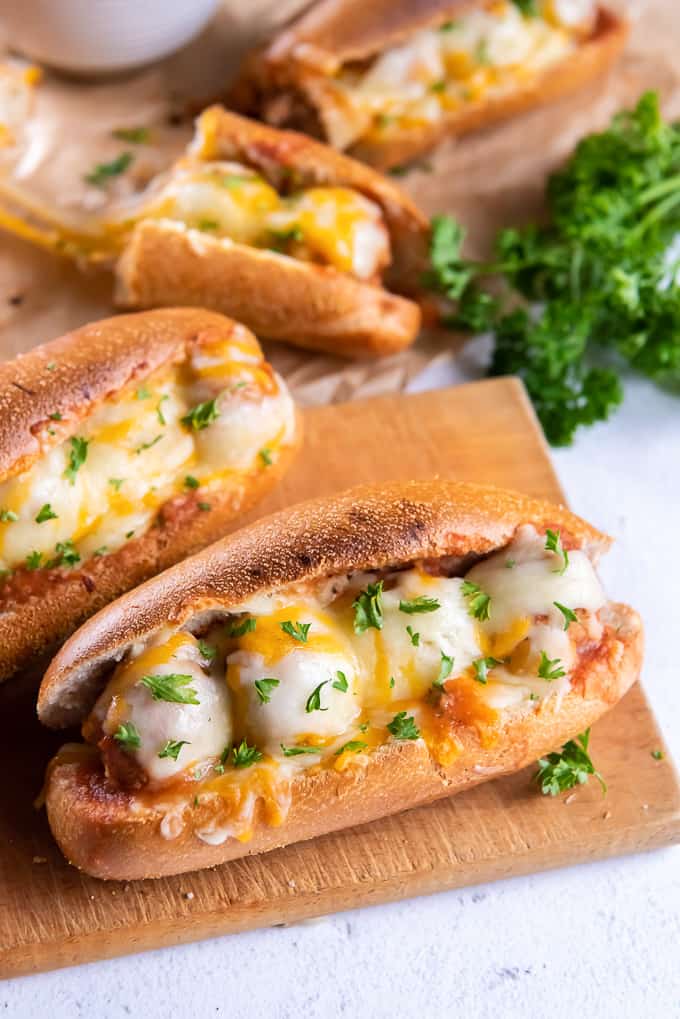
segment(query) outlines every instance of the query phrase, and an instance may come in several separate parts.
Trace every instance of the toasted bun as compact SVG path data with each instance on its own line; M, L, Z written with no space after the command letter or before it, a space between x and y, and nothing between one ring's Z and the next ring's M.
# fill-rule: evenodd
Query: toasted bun
M568 547L583 546L596 555L610 540L564 508L487 486L434 481L390 484L356 489L338 496L307 502L269 517L229 537L127 595L98 614L67 642L45 675L37 706L42 720L50 725L69 725L85 717L106 679L106 672L132 642L147 637L164 624L180 626L191 618L234 607L253 594L288 584L357 570L403 564L421 558L487 553L508 543L521 524L559 528ZM518 770L582 731L622 697L637 676L642 656L642 631L638 615L626 606L607 605L605 639L577 684L559 703L552 698L530 715L508 719L491 746L482 745L474 726L457 727L461 752L446 768L434 762L424 743L388 743L344 771L329 769L301 774L293 780L291 808L282 827L272 829L256 811L253 839L246 843L230 838L220 845L208 845L192 833L215 819L210 801L197 804L191 825L169 842L161 833L162 811L132 803L130 796L106 783L96 750L75 760L56 757L48 773L46 799L50 825L68 860L95 877L118 879L155 877L209 866L357 824L453 794L489 778Z
M223 335L227 338L237 323L206 310L177 308L116 317L87 325L0 366L0 481L27 469L50 448L77 432L79 424L111 394L144 379L160 367L184 360L191 346ZM115 552L89 559L80 569L39 569L23 577L20 584L10 580L0 590L0 682L21 668L35 665L58 646L84 620L124 592L223 535L235 518L273 487L290 462L295 446L290 444L272 466L244 477L237 485L210 493L210 513L199 510L200 490L180 496L161 506L157 523L138 538L129 541ZM62 420L55 423L48 415L59 412Z
M293 123L301 122L312 132L325 137L324 120L332 121L331 104L326 107L324 86L318 72L332 72L346 60L364 59L404 40L420 28L436 25L474 5L461 0L460 4L430 0L421 4L391 4L389 0L363 5L354 0L327 0L311 10L262 51L247 60L229 95L231 105L253 115L262 114L272 98L289 92ZM349 149L350 154L382 170L406 163L434 147L444 137L462 135L570 94L605 71L622 50L628 34L628 24L622 16L601 5L595 27L566 58L510 92L472 102L432 123L389 134L385 139L360 141ZM269 108L279 110L287 108L279 101ZM288 123L285 116L276 123Z
M482 747L473 727L456 729L462 748L452 766L436 765L422 741L389 743L370 755L365 763L340 772L329 770L300 775L293 783L290 810L282 827L269 827L256 813L253 839L245 843L233 838L216 847L197 839L189 826L169 842L160 831L161 815L150 810L131 810L129 796L108 786L96 758L75 763L54 763L48 775L46 802L50 826L65 857L77 867L98 878L122 880L153 878L213 866L242 856L255 854L354 825L361 824L460 792L481 782L520 770L589 727L626 693L639 674L644 646L639 616L625 605L609 605L610 623L617 636L606 646L606 656L591 666L583 691L571 691L557 707L554 698L533 714L515 719L504 725L492 747ZM193 822L199 828L213 820L209 802L195 807Z
M233 316L267 339L292 342L297 346L352 357L383 355L397 352L413 342L420 326L420 309L415 303L327 267L322 267L273 252L214 238L171 221L142 221L137 227L118 265L117 301L123 306L153 307L176 303L209 307Z
M418 481L360 487L332 497L307 501L265 518L229 536L126 595L88 621L64 646L45 673L37 702L41 722L57 728L75 724L88 714L104 683L103 671L135 641L143 640L168 623L179 628L196 614L218 610L228 611L258 593L299 582L429 558L486 554L508 543L519 526L532 523L537 529L556 528L574 545L600 549L608 547L609 539L565 508L494 487L447 481Z

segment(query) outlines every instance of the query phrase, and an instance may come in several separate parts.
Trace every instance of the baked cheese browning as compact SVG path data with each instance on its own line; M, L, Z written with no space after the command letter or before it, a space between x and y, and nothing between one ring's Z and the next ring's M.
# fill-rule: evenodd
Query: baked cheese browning
M581 658L590 656L608 639L604 594L587 551L570 547L557 531L538 532L529 525L518 529L510 545L479 560L463 576L450 575L450 560L419 562L404 568L358 573L261 593L228 614L211 611L211 622L196 623L196 632L165 630L145 645L134 646L109 680L83 730L85 738L100 747L109 781L166 817L163 832L169 838L186 824L189 801L209 799L214 805L214 825L196 835L214 844L229 837L247 839L260 815L273 825L283 821L296 775L364 766L370 754L395 741L423 740L434 760L447 766L461 749L460 730L476 731L481 748L491 747L509 719L540 710L550 700L556 710L577 677Z
M43 426L45 453L27 470L0 482L0 564L5 576L16 569L72 568L94 556L106 555L147 531L165 505L176 498L198 500L199 508L210 510L210 492L225 485L238 484L250 475L266 470L278 456L279 447L292 437L295 411L284 385L264 360L257 341L245 328L236 325L227 339L207 336L192 347L185 361L168 365L107 398L73 431L66 409L53 411Z
M406 130L439 121L442 117L488 97L501 95L528 81L568 56L594 28L597 14L596 0L537 0L533 5L522 5L509 0L487 0L474 9L463 12L436 27L420 30L400 45L385 50L367 65L363 62L341 66L335 74L323 78L323 97L329 109L320 112L331 144L343 149L363 139L385 139Z
M141 217L179 223L217 239L273 250L303 260L332 266L361 280L375 280L390 261L390 242L380 207L352 188L337 186L309 187L283 195L251 168L234 162L203 162L187 160L176 168L159 194L145 209Z

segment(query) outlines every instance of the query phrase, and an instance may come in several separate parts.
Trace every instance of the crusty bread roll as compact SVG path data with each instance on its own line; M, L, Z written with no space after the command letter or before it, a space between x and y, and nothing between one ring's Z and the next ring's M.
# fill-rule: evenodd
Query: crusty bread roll
M394 184L367 167L304 135L279 131L228 112L215 105L200 115L189 159L178 170L187 180L204 166L241 165L257 173L278 190L302 193L324 188L331 197L340 189L355 193L377 210L389 241L391 260L384 270L385 287L378 278L362 279L331 264L317 264L292 252L278 251L200 230L168 216L159 218L142 212L117 264L117 301L124 307L149 307L178 303L207 306L233 316L266 338L353 357L394 353L412 343L420 326L420 307L397 293L417 292L427 260L428 222L409 197Z
M435 481L378 485L300 504L243 529L122 597L88 622L66 644L45 674L38 701L40 719L59 728L83 721L88 745L69 744L51 761L45 786L49 823L67 859L86 872L102 878L130 879L159 876L218 864L419 805L526 766L586 728L620 699L638 675L642 652L642 624L632 608L605 601L593 564L610 540L562 507L487 486Z
M479 45L478 59L462 50L455 57L454 77L461 83L462 96L443 102L439 115L428 108L436 99L425 96L413 114L396 115L388 104L376 123L353 98L353 86L380 56L391 50L402 52L412 41L419 47L412 81L422 80L422 68L431 67L432 55L419 41L419 33L447 30L484 10L499 21L505 4L515 21L520 21L519 4L513 9L512 0L438 0L416 3L381 0L369 4L359 0L322 0L305 11L261 49L247 58L227 97L231 107L275 125L299 128L382 170L402 165L427 152L445 136L458 136L571 93L606 70L624 47L628 29L624 17L592 1L593 12L571 26L565 21L552 25L565 1L539 4L546 8L545 23L556 31L543 42L544 48L553 47L555 55L533 64L514 63L505 55L515 39L508 39L507 24L499 41L499 61L489 61L485 47ZM377 115L379 92L373 83L363 105ZM533 32L537 15L530 12L525 15L525 25ZM446 90L434 79L430 91L436 96ZM393 79L399 58L386 71L385 81ZM512 77L505 82L499 79L509 66ZM564 52L556 50L562 40Z
M87 325L0 366L0 560L3 570L0 591L0 682L20 668L35 665L93 613L125 591L224 534L236 517L270 489L286 468L299 440L294 409L285 387L265 360L254 336L241 325L212 312L193 309L170 309L116 317ZM182 421L182 416L201 403L207 410L202 419Z

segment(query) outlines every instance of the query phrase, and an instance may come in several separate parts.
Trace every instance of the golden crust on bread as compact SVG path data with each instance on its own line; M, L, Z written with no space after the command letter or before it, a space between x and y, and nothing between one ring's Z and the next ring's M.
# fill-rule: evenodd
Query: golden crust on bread
M593 668L593 690L568 692L558 707L553 699L532 715L508 720L493 745L483 747L473 727L457 731L461 753L446 768L435 763L423 741L390 743L373 753L365 763L341 771L327 770L301 775L294 780L290 810L283 827L270 827L257 817L253 839L245 843L232 838L220 845L210 845L196 838L190 826L168 841L161 833L158 812L130 809L128 794L112 790L104 781L96 756L78 763L55 760L48 775L46 800L50 826L67 860L87 873L100 878L129 880L156 877L207 867L369 821L457 793L489 779L517 771L590 726L627 691L637 677L642 659L642 631L639 617L628 606L609 606L617 637L610 640L617 670L606 675L606 694L596 682L598 667ZM209 824L213 816L209 802L195 807L195 824Z
M82 422L110 396L150 377L157 369L183 361L196 345L227 340L240 326L218 314L204 310L178 308L111 318L83 327L0 366L0 466L3 480L26 470L46 451L74 434ZM200 488L176 495L161 505L155 522L144 532L110 553L94 555L76 567L64 569L57 563L7 578L0 591L0 682L23 667L36 666L88 617L129 589L222 536L236 518L274 486L285 471L299 443L299 420L295 439L282 445L278 456L267 469L247 470L224 486L210 490L210 512L206 512Z
M420 29L437 26L479 4L463 0L459 3L444 2L359 4L356 0L326 0L301 16L267 46L247 58L229 93L229 105L251 115L264 115L274 123L301 127L320 137L328 137L323 121L332 122L334 104L325 84L344 62L366 59L404 41ZM625 18L605 6L599 6L594 28L563 58L504 93L474 99L432 121L412 125L377 138L364 138L349 146L349 154L382 170L403 164L428 151L446 136L459 136L568 95L605 71L621 52L629 30Z
M496 487L449 481L412 481L360 487L338 495L304 502L265 518L225 538L126 595L91 619L69 639L45 673L38 699L38 713L44 724L57 727L78 723L89 712L101 686L104 666L120 658L130 645L168 624L179 627L197 613L232 609L256 593L313 579L445 556L485 555L507 544L521 525L532 524L539 530L558 528L567 544L605 550L611 540L565 508Z
M397 352L412 343L420 324L420 310L417 304L329 267L314 265L267 250L214 238L169 221L144 220L137 226L119 263L117 300L123 306L150 308L176 302L219 310L247 323L255 332L270 339L294 342L298 346L351 357L385 355Z

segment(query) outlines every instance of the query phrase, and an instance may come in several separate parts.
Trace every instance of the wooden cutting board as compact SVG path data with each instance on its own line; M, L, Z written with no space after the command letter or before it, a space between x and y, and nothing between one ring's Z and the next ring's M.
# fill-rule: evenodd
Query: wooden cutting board
M655 761L650 752L665 747L639 684L593 731L592 752L610 787L605 800L594 782L572 796L553 799L540 796L531 782L532 769L482 785L457 797L368 825L206 871L153 882L106 883L85 877L67 864L52 842L44 814L32 808L46 762L62 737L41 731L32 712L32 694L19 683L8 684L0 696L0 770L4 785L0 815L0 976L29 973L262 926L289 923L331 912L658 846L680 840L680 788L670 760ZM515 380L496 380L406 397L391 396L307 410L305 448L280 489L257 513L365 481L440 476L512 486L535 495L559 499L563 496L523 388Z

